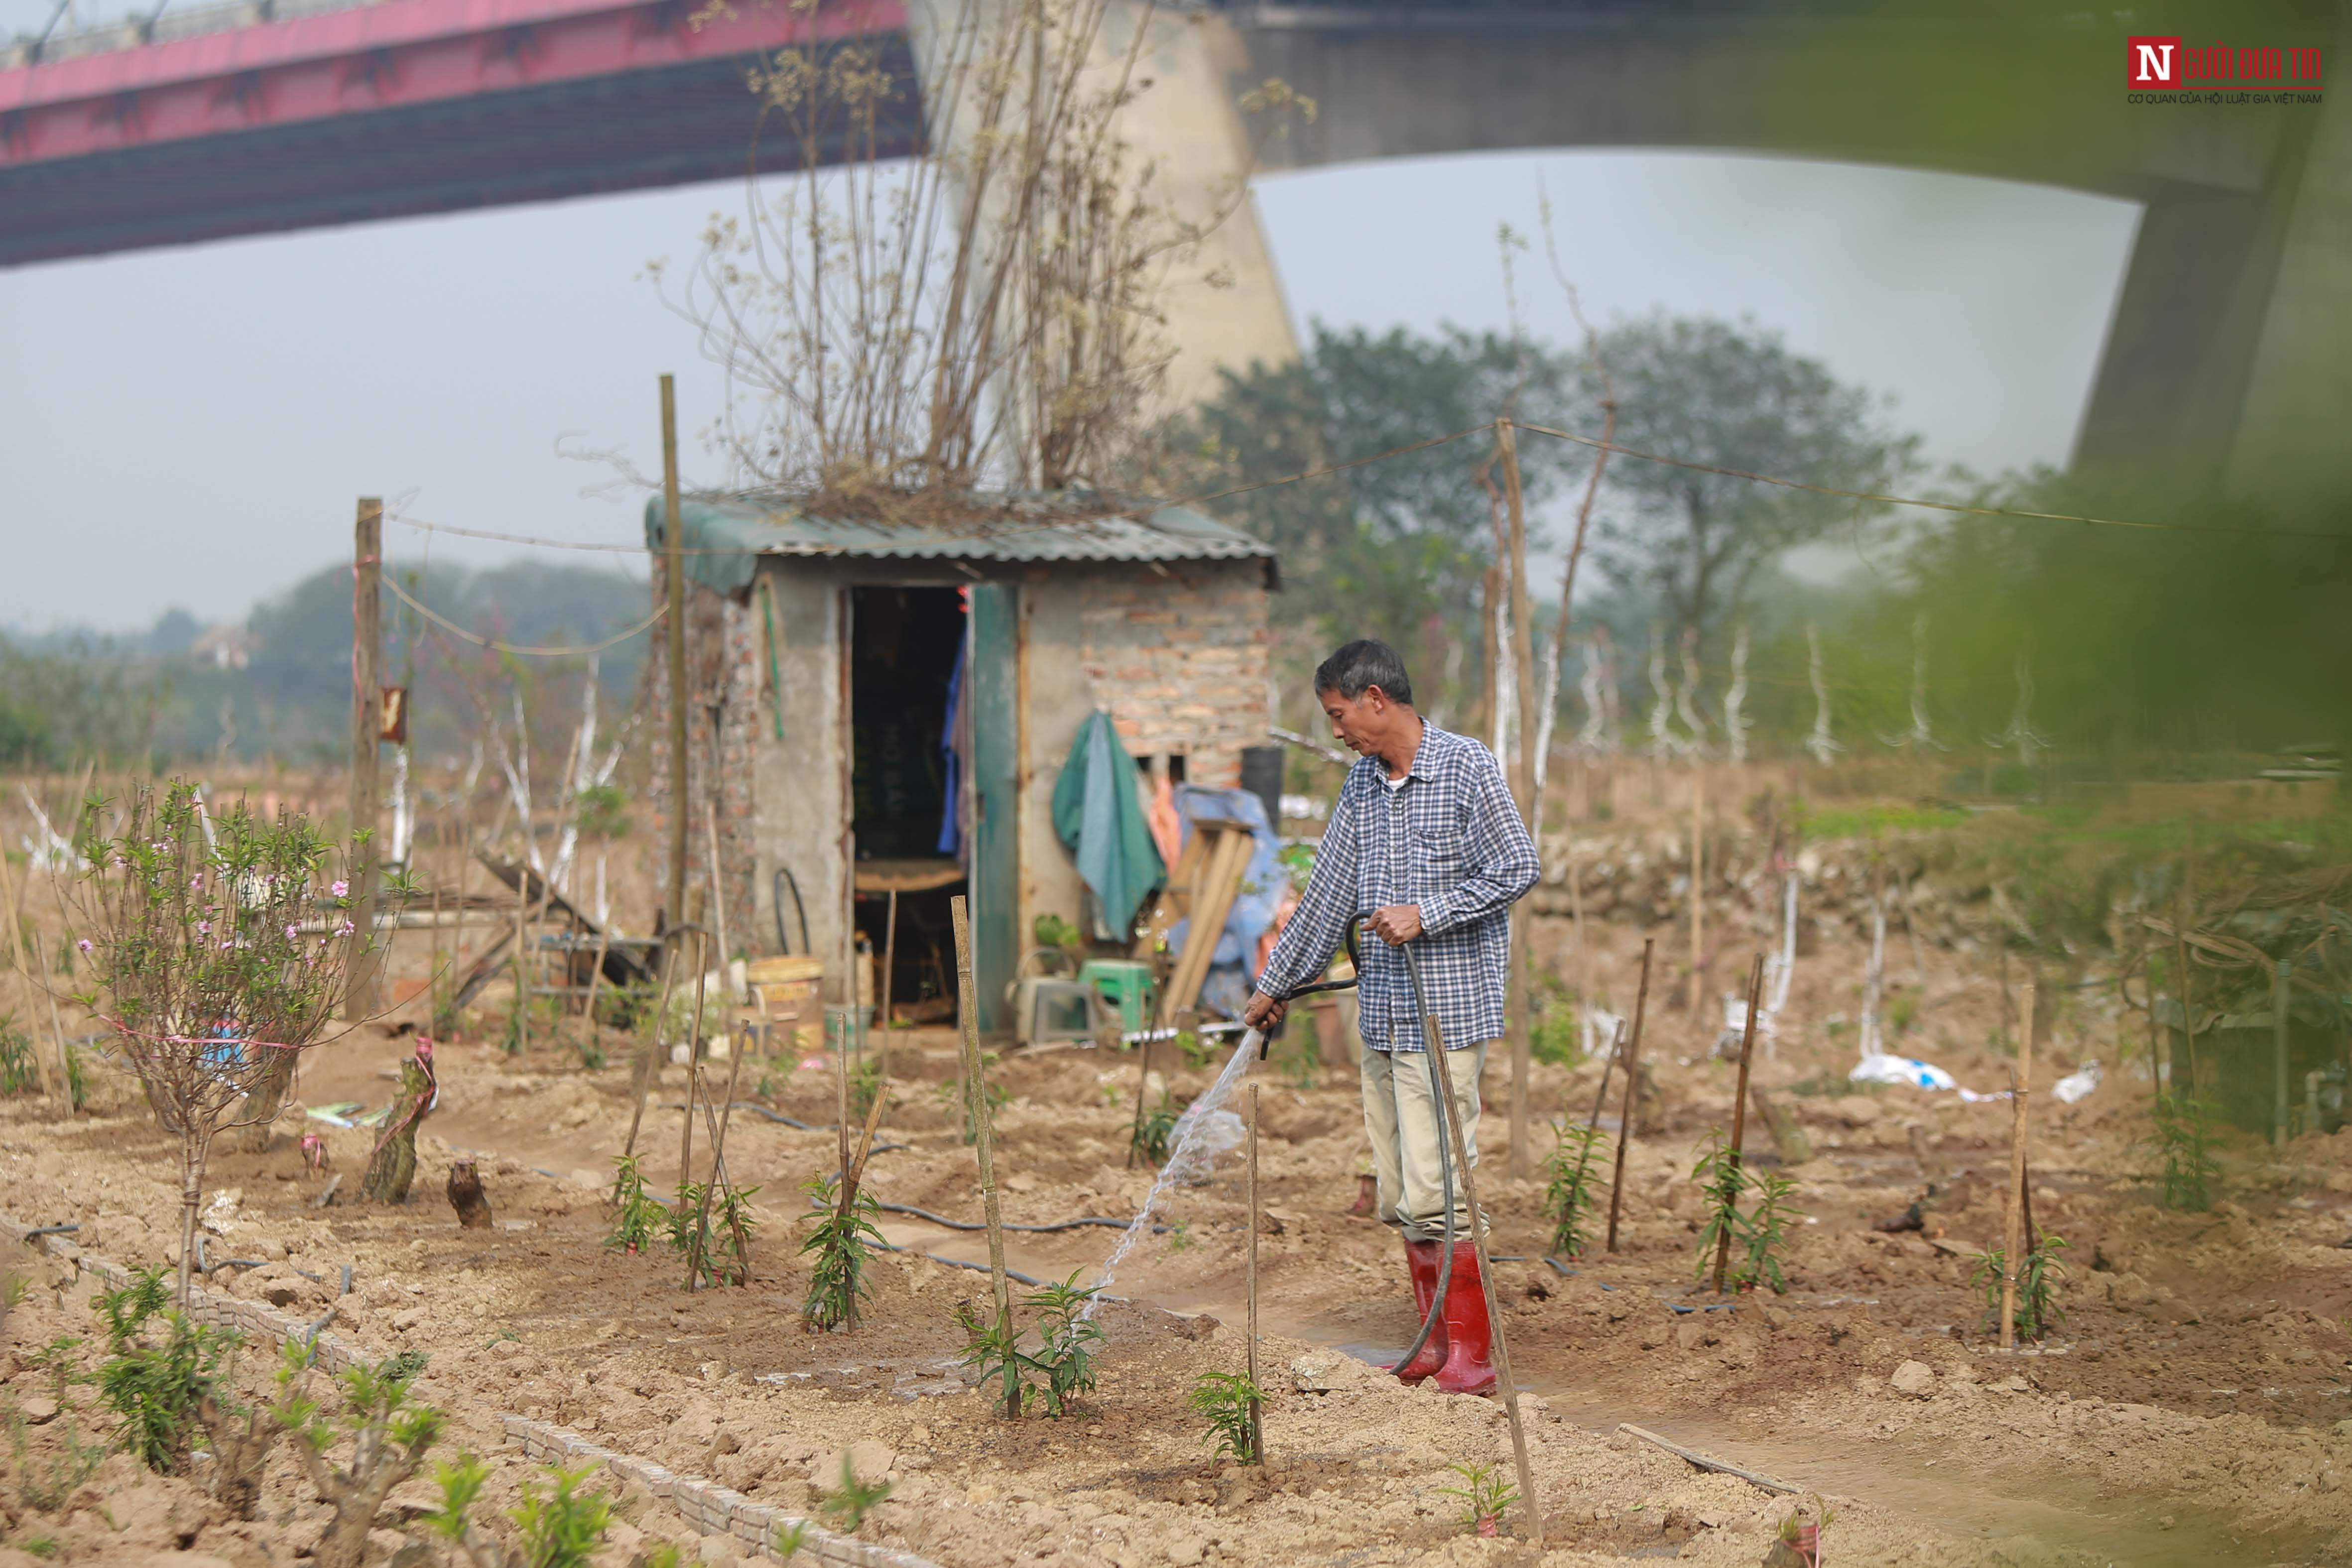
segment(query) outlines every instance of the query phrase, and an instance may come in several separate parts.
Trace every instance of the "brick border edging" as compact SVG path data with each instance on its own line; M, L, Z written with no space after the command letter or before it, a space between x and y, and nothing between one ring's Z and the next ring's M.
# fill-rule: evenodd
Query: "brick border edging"
M772 1543L778 1526L804 1525L809 1532L801 1552L820 1562L869 1568L939 1568L923 1557L836 1534L782 1509L754 1502L740 1493L703 1478L677 1474L654 1463L608 1448L566 1428L493 1409L505 1437L533 1460L586 1462L644 1486L702 1534L726 1534L743 1543L757 1556L779 1562ZM192 1284L191 1316L202 1325L268 1337L273 1343L306 1334L310 1328L259 1302L244 1301ZM79 1247L61 1234L33 1239L37 1248L121 1289L131 1281L131 1270ZM322 1330L310 1337L320 1363L336 1374L356 1363L373 1364L355 1342ZM0 1239L24 1246L32 1228L0 1213ZM430 1381L419 1380L420 1392L436 1393Z

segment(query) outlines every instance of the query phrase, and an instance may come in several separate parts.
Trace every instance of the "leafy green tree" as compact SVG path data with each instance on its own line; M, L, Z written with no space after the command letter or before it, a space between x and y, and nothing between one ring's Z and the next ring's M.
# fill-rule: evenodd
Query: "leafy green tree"
M1397 329L1380 335L1317 324L1305 355L1294 364L1225 373L1221 394L1193 413L1176 436L1177 473L1162 480L1172 492L1196 494L1255 485L1338 464L1360 464L1322 478L1252 489L1213 504L1213 509L1277 547L1287 582L1317 622L1318 643L1376 634L1406 653L1425 706L1444 702L1443 673L1452 666L1466 689L1477 684L1481 578L1493 558L1493 512L1478 475L1495 450L1485 434L1383 457L1380 455L1483 424L1516 409L1523 417L1548 419L1579 394L1574 363L1546 346L1450 328L1433 339ZM1565 443L1522 444L1528 503L1538 507L1583 468L1586 453Z
M1601 349L1619 400L1616 443L1637 451L1848 490L1885 491L1918 471L1918 437L1895 431L1880 399L1838 381L1823 363L1791 351L1776 334L1753 324L1660 315L1619 325L1601 334ZM1595 513L1591 547L1596 562L1620 585L1652 594L1675 627L1696 626L1706 637L1745 600L1759 573L1795 547L1820 539L1858 517L1856 503L1724 475L1619 455L1605 472L1603 506Z

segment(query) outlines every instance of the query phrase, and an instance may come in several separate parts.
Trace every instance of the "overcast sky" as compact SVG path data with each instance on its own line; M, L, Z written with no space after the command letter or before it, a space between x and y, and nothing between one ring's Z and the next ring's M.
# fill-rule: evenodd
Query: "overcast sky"
M175 604L218 621L349 551L354 498L379 494L417 517L469 527L578 539L634 540L643 496L558 448L614 449L644 472L658 474L656 376L678 374L688 483L724 472L691 438L720 404L720 380L641 274L652 258L688 258L707 215L741 193L719 184L0 270L0 524L10 568L0 575L0 627L135 629ZM1551 196L1566 267L1598 319L1664 309L1755 319L1847 379L1895 395L1897 421L1925 434L1930 456L1990 470L2067 458L2137 219L2133 205L2036 187L1866 167L1673 153L1547 152L1349 166L1263 179L1256 193L1294 317L1371 327L1503 326L1496 225L1535 229L1538 173ZM1526 317L1538 334L1567 341L1571 325L1538 256L1521 287ZM485 562L509 551L443 539L434 559ZM392 526L391 551L416 553L424 537Z

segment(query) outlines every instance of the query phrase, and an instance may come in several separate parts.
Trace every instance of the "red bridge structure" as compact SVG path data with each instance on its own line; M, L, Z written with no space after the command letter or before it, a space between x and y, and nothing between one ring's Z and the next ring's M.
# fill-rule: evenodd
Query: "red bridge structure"
M886 138L890 154L916 152L923 133L902 0L852 0L803 14L784 0L742 0L702 9L703 0L382 0L334 9L260 3L173 16L164 37L161 14L121 35L0 49L0 267L217 238L718 179L795 166L799 150L782 138L760 139L760 104L746 74L764 56L793 41L872 36L887 68L907 83Z

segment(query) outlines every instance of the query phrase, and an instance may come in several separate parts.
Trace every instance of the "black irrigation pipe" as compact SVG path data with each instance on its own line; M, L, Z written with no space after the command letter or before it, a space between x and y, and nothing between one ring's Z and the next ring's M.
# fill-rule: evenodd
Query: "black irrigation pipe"
M736 1100L730 1103L733 1107L742 1109L763 1117L772 1123L809 1131L835 1131L838 1124L811 1124L773 1111L755 1102ZM909 1149L913 1145L887 1142L873 1145L870 1154ZM685 1110L685 1103L657 1103L656 1108Z
M37 1228L27 1231L23 1238L24 1243L28 1245L41 1238L51 1235L78 1233L80 1228L78 1223L68 1223Z
M194 1268L208 1279L221 1268L238 1267L250 1269L262 1267L265 1260L250 1259L226 1259L207 1263L205 1253L205 1237L200 1230L195 1239Z
M338 1292L338 1299L351 1292L354 1275L353 1266L347 1263L341 1266L341 1287ZM321 1284L325 1282L324 1277L289 1264L297 1273L309 1280Z
M1003 1230L1038 1233L1055 1232L1088 1227L1104 1227L1123 1231L1130 1228L1132 1222L1100 1217L1087 1217L1066 1221L1042 1224L1002 1223ZM980 1231L988 1228L984 1223L959 1221L911 1206L876 1201L876 1207L883 1211L910 1215L944 1228L961 1231ZM1154 1232L1164 1232L1170 1228L1165 1225L1153 1225Z
M992 1273L992 1267L988 1264L959 1260L927 1252L915 1252L916 1255L947 1266L984 1273ZM1008 1278L1034 1288L1043 1288L1044 1281L1008 1267L1004 1271ZM897 1253L908 1253L916 1250L889 1244L886 1241L882 1244L885 1249Z

